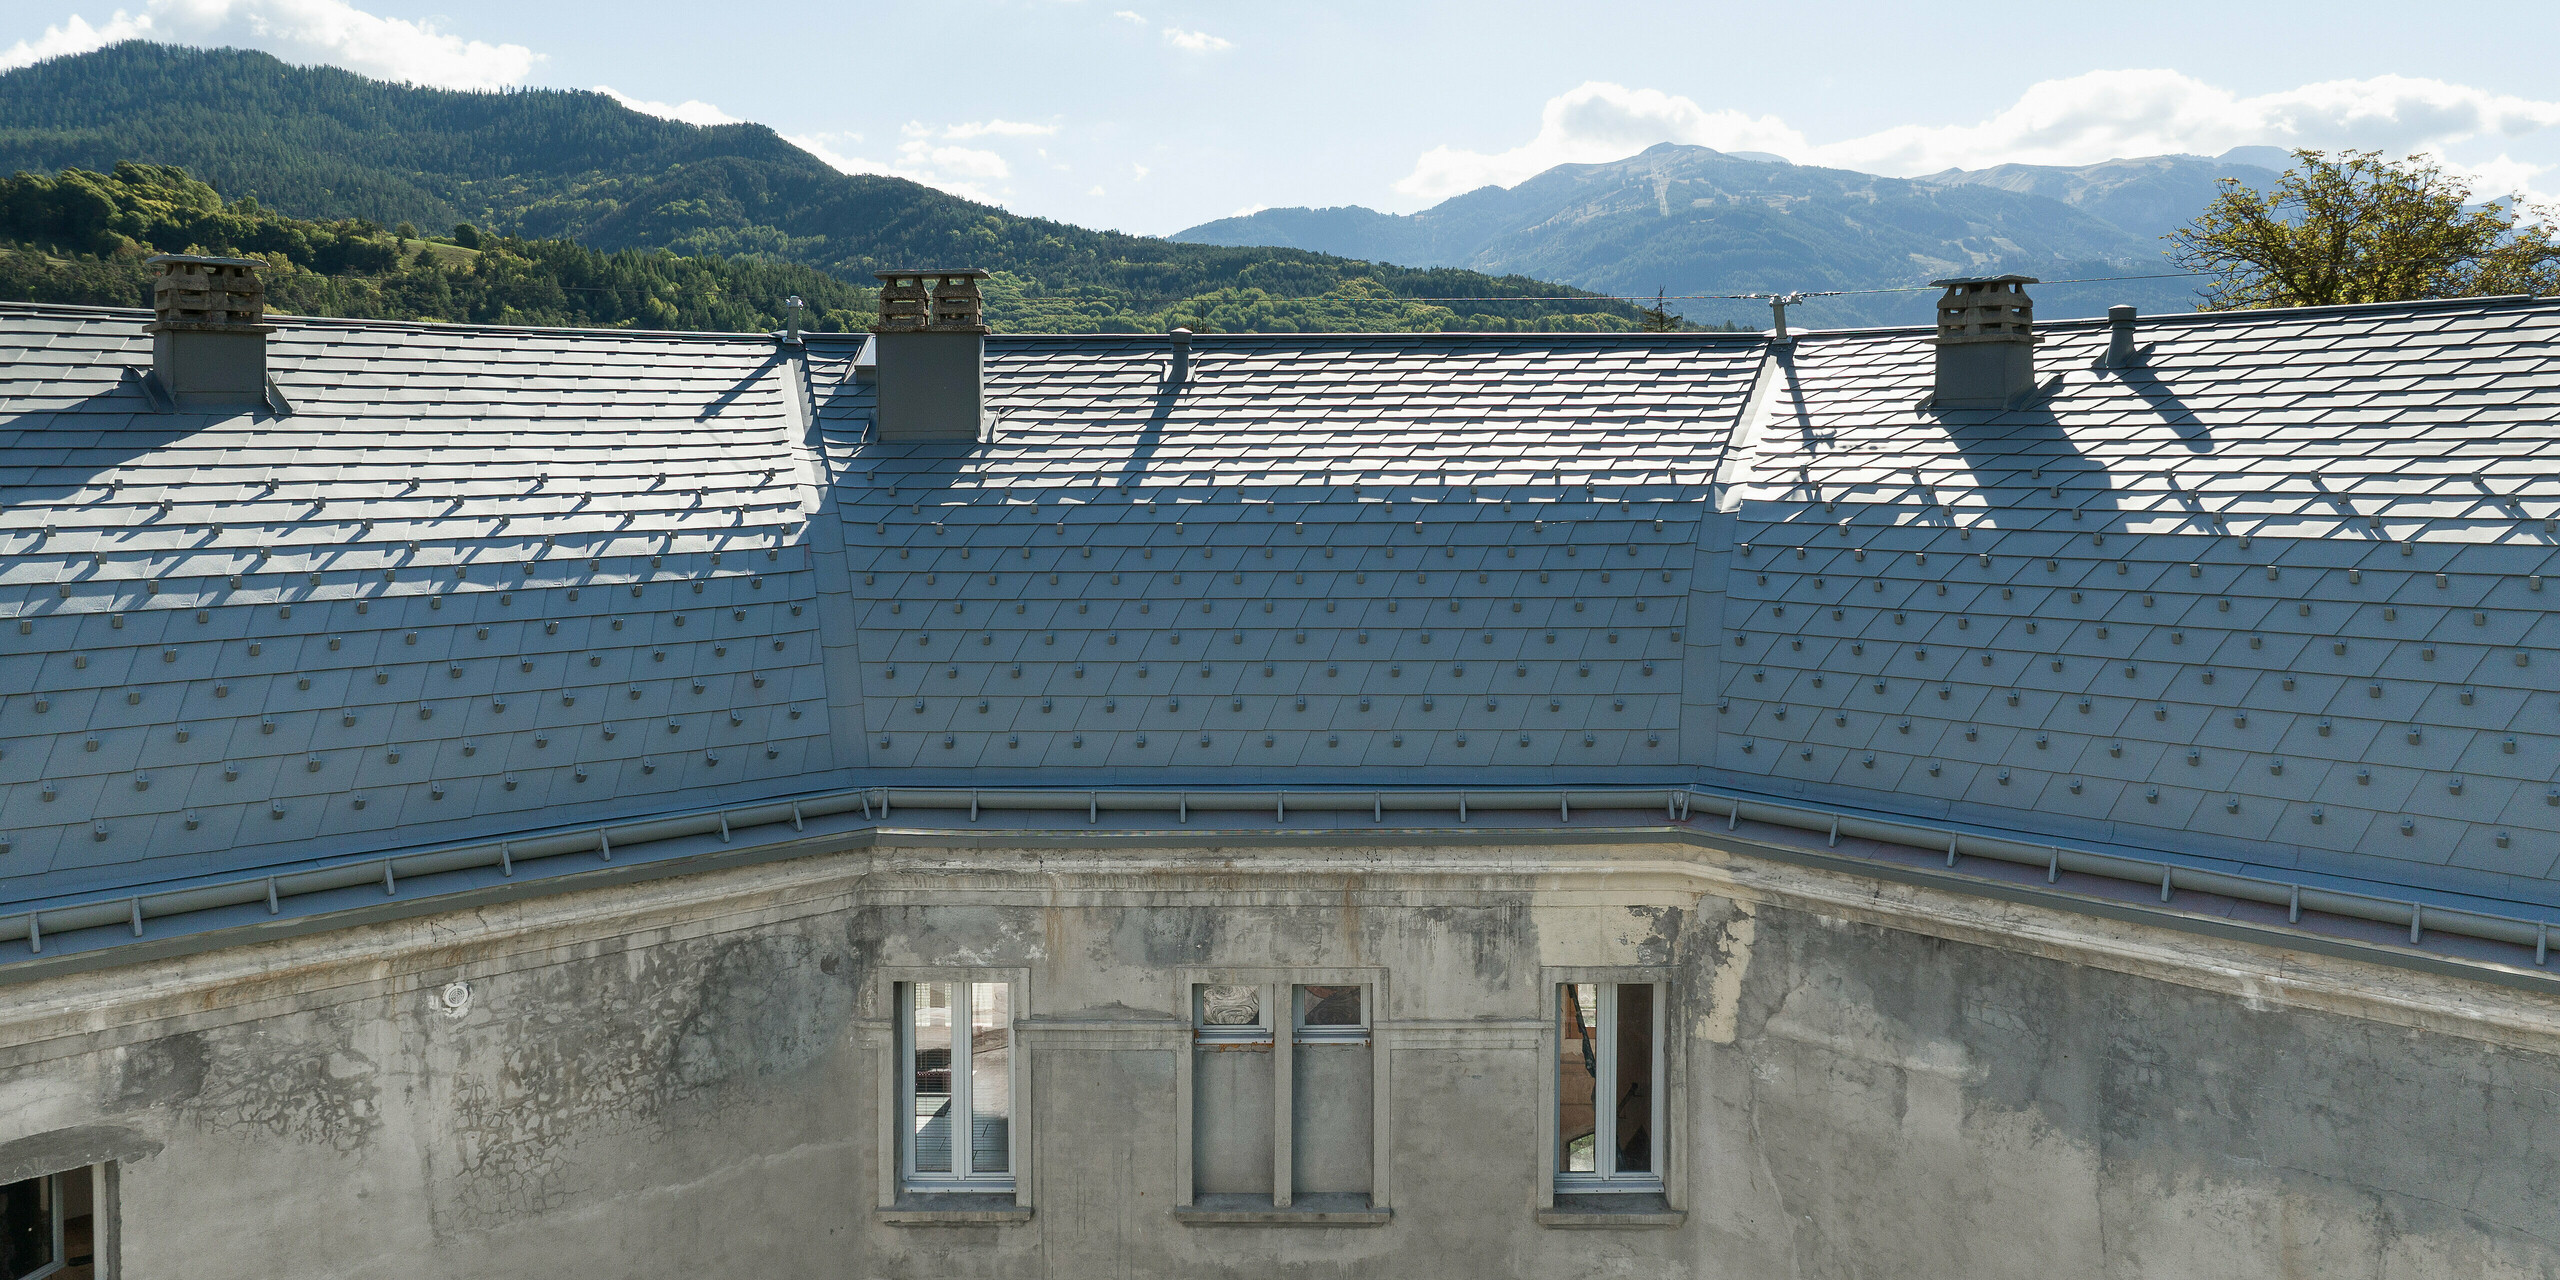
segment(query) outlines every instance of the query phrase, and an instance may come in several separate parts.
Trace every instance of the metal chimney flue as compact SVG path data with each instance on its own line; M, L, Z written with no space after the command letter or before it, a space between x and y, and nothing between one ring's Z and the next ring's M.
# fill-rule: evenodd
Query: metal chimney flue
M1168 332L1171 358L1167 382L1170 388L1180 388L1187 385L1190 375L1190 347L1193 331L1186 327L1175 327Z
M983 362L984 347L983 296L977 283L990 273L977 269L877 271L882 283L875 334L876 439L886 442L973 443L982 438L984 417Z
M2135 345L2137 308L2131 305L2119 304L2110 307L2107 314L2110 325L2109 343L2104 363L2107 369L2129 369L2138 365L2140 357Z
M2023 286L2040 282L2033 277L2012 274L1989 277L1944 279L1930 282L1946 291L1937 302L1936 373L1934 408L2000 408L2010 406L2035 388L2033 305Z
M256 407L269 402L265 336L274 330L264 322L264 301L259 260L164 253L145 260L155 271L152 296L155 319L148 328L154 339L152 374L177 408L185 411Z

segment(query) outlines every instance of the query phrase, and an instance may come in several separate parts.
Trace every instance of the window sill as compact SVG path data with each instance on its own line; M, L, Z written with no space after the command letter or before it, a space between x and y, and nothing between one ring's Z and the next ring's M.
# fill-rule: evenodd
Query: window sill
M1540 1227L1566 1229L1674 1229L1685 1223L1685 1212L1671 1207L1663 1194L1606 1194L1558 1194L1551 1208L1538 1210L1535 1218Z
M903 1195L893 1205L876 1210L878 1220L890 1226L995 1226L1024 1224L1034 1216L1032 1208L1018 1205L1012 1192L992 1193L931 1193Z
M1275 1206L1269 1196L1237 1194L1204 1195L1197 1197L1193 1205L1175 1208L1171 1213L1178 1224L1189 1226L1365 1227L1386 1225L1391 1219L1391 1209L1373 1207L1369 1196L1363 1193L1329 1193L1297 1196L1288 1207Z

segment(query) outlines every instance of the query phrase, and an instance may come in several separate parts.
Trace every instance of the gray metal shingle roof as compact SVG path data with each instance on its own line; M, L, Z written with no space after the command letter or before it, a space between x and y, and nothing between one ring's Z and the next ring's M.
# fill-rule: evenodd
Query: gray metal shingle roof
M792 382L769 341L648 334L581 334L292 320L273 337L270 363L293 416L152 413L133 370L149 367L150 343L135 314L15 305L0 309L0 483L0 839L0 898L90 890L627 809L639 795L670 803L776 790L832 769L803 530L809 469Z
M859 678L871 763L926 775L1101 784L1159 778L1400 782L1676 775L1682 750L1679 690L1699 522L1712 476L1757 372L1757 344L1746 338L1427 336L1195 338L1188 382L1171 389L1162 339L992 339L987 374L995 440L967 453L867 442L871 391L851 375L852 348L813 343L812 364L849 570L857 575Z
M1775 785L2053 832L2213 854L2249 864L2548 901L2560 842L2560 652L2546 583L2560 568L2560 305L2513 299L2143 320L2141 368L2103 370L2103 324L2047 326L2038 355L2042 395L2002 413L1928 410L1930 351L1910 333L1814 335L1793 348L1738 474L1736 541L1717 769Z
M965 449L875 443L858 340L539 331L290 320L273 341L291 418L156 415L127 371L149 361L136 313L0 306L0 833L0 898L15 901L852 783L1199 787L1701 781L2369 883L2552 903L2560 841L2559 629L2541 585L2560 565L2560 304L2478 299L2447 304L2144 319L2140 369L2099 370L2103 325L2045 325L2042 396L2009 413L1930 411L1927 329L1761 338L1687 335L1201 336L1178 389L1161 338L994 336L987 351L991 443Z

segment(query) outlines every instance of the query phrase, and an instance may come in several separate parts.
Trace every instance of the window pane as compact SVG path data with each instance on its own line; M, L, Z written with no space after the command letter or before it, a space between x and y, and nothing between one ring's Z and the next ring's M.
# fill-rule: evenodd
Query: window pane
M1301 1025L1308 1027L1342 1026L1353 1027L1363 1026L1361 1003L1362 987L1354 986L1308 986L1299 988L1301 995Z
M1197 1016L1199 1025L1218 1027L1253 1027L1262 1025L1261 1006L1262 988L1251 985L1203 985L1196 988L1198 1001Z
M1624 984L1616 986L1615 1121L1613 1132L1617 1155L1614 1173L1648 1173L1654 1171L1653 1144L1655 989L1651 984Z
M0 1278L11 1280L28 1275L54 1262L52 1176L46 1176L0 1187Z
M1560 987L1560 1044L1557 1131L1560 1148L1560 1168L1566 1172L1597 1173L1595 1138L1598 1059L1598 988L1591 984L1565 984Z
M1009 987L1001 983L971 983L970 1088L971 1173L1003 1173L1009 1170L1010 1051Z
M920 1173L952 1173L952 1063L953 1057L952 984L946 983L911 983L911 1043L913 1048L912 1109L914 1171Z

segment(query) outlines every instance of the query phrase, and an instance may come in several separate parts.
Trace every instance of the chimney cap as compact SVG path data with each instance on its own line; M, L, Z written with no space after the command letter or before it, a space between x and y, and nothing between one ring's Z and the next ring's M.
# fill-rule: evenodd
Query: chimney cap
M2011 273L1993 276L1971 277L1957 277L1930 281L1930 286L1947 288L2007 284L2041 284L2040 278Z
M216 266L234 266L252 268L262 268L268 265L264 259L257 259L220 256L161 253L143 259L146 266L168 263Z

